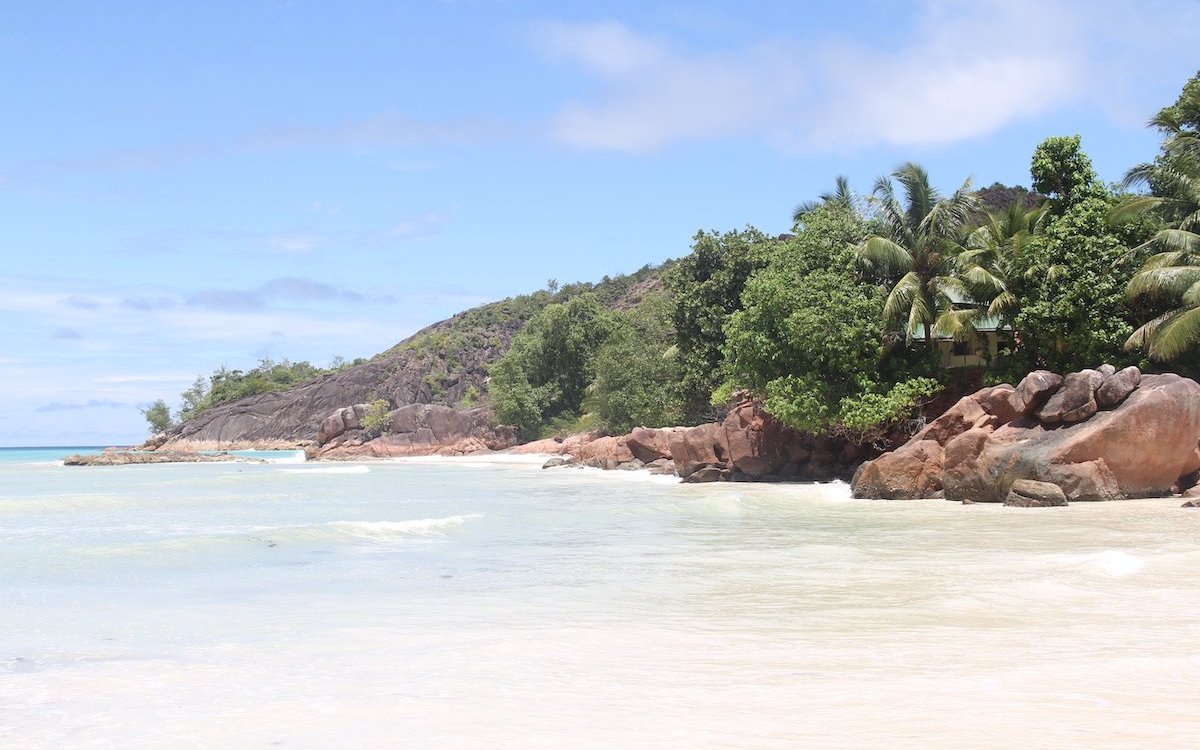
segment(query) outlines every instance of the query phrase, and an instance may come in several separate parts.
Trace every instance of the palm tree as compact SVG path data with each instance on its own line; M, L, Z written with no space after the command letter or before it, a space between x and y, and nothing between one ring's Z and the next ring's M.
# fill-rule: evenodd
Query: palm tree
M895 170L890 177L880 177L876 182L872 197L885 232L867 238L855 248L861 267L890 287L884 306L884 321L894 334L902 328L909 342L919 329L927 346L931 346L935 327L941 317L946 328L955 326L953 314L958 304L970 298L970 291L955 272L955 259L963 251L970 219L978 210L978 203L970 188L969 178L951 197L944 198L931 186L927 173L919 165L908 163ZM896 195L893 179L899 183L904 193L903 206Z
M1132 300L1169 300L1176 306L1137 329L1126 342L1126 349L1147 348L1152 358L1169 361L1200 341L1200 80L1200 76L1189 82L1176 105L1162 109L1150 123L1166 135L1161 154L1155 162L1138 165L1129 171L1123 183L1127 186L1147 185L1152 193L1125 200L1113 213L1114 219L1150 213L1159 216L1165 224L1150 240L1131 250L1134 254L1151 248L1159 251L1149 257L1127 285L1126 294Z
M801 223L805 215L823 206L841 208L853 210L855 206L856 196L850 185L847 177L840 175L836 177L834 191L822 193L817 201L806 201L797 205L793 211L793 223Z
M938 333L957 335L970 333L979 319L985 317L1014 320L1019 307L1018 297L1010 288L1010 282L1020 276L1028 278L1045 275L1052 280L1060 268L1021 267L1025 243L1040 232L1047 211L1045 205L1028 209L1023 197L1012 201L1006 210L987 214L979 226L972 231L966 241L966 248L955 258L955 273L967 290L972 307L951 311L939 318Z

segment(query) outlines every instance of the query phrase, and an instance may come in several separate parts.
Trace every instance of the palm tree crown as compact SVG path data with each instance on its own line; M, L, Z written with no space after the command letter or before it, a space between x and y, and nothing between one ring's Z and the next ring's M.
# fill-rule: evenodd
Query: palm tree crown
M954 319L957 306L970 298L970 290L955 273L955 259L963 251L970 219L978 211L978 203L970 188L969 178L951 197L944 198L933 188L924 169L909 162L876 182L872 196L884 231L867 238L855 248L861 267L890 287L884 308L885 322L894 334L903 329L906 340L911 341L915 332L920 331L928 346L934 333L949 332L965 321ZM893 180L900 185L904 197L903 204L897 196ZM942 327L934 331L940 320Z

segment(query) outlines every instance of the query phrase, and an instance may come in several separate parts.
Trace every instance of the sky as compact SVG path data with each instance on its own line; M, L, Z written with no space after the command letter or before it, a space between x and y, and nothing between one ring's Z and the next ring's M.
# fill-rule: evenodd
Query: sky
M964 181L1029 185L1029 156L1045 136L1079 134L1102 179L1116 182L1130 165L1153 158L1160 139L1144 122L1174 98L1200 65L1194 42L1200 3L1049 0L870 2L535 2L531 0L107 2L47 0L6 6L0 41L5 116L0 121L0 446L117 444L141 441L147 430L138 408L160 398L175 406L181 390L219 366L248 370L264 357L327 363L381 352L420 328L467 307L544 287L549 279L592 281L686 254L695 232L756 226L769 233L788 232L793 205L828 191L841 173L861 192L901 163L917 160L947 193Z

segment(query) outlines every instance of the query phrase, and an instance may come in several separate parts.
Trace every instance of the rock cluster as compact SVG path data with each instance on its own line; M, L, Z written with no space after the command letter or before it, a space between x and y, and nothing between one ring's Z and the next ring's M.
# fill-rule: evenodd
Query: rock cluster
M1059 505L1068 501L1109 500L1170 494L1173 487L1196 484L1192 475L1200 469L1200 383L1171 374L1143 376L1135 366L1118 371L1107 365L1062 376L1044 371L1031 372L1014 388L1007 384L984 389L966 397L899 448L861 466L852 483L855 497L897 499L937 497L968 502L999 502L1027 506ZM1043 485L1048 484L1062 492L1061 503L1057 493Z
M423 455L460 455L507 448L515 444L515 431L510 427L490 427L491 415L488 409L456 410L446 406L431 404L409 404L388 412L387 426L379 436L365 431L361 423L369 407L365 404L356 404L333 411L320 422L315 445L306 450L307 458L337 459L378 458Z
M848 476L852 468L862 457L860 448L847 442L826 436L814 437L787 427L764 412L757 401L746 399L737 404L722 421L695 426L653 429L637 428L627 435L614 437L579 435L559 440L536 441L516 448L515 452L563 454L570 456L569 464L608 469L649 467L660 473L674 472L686 482L797 480L826 480Z

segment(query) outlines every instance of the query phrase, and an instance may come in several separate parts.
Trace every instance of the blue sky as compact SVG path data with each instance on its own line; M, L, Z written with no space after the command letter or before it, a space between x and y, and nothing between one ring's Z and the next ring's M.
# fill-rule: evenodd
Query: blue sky
M1031 151L1044 136L1079 133L1103 178L1112 180L1156 151L1158 138L1143 125L1200 66L1194 43L1200 8L1194 1L849 2L837 4L758 2L570 3L472 0L413 2L47 2L9 6L0 36L6 117L0 120L0 190L5 208L0 245L0 445L133 442L146 433L137 407L160 397L175 405L179 391L218 365L247 369L266 356L326 364L335 356L369 356L459 309L560 281L591 280L685 254L695 230L756 226L771 233L787 231L792 205L828 189L840 173L861 190L903 161L919 160L945 190L964 180L1026 184Z

